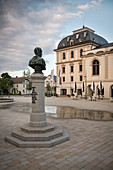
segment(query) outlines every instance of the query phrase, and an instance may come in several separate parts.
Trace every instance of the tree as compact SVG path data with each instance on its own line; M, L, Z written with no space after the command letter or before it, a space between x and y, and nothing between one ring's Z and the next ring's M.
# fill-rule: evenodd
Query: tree
M48 83L46 87L47 91L50 91L51 89L50 83L49 85Z
M11 76L6 72L7 73L2 73L1 76L3 78L7 78L11 79Z
M12 82L11 77L6 71L6 73L2 73L1 76L3 78L0 78L0 88L1 94L9 94L9 91L13 84L13 80Z
M56 91L56 86L53 86L52 88L54 91L55 93Z
M32 90L32 84L30 83L28 84L27 84L26 88L28 91Z
M47 90L47 96L51 96L51 88L50 84L47 84L46 88Z
M11 88L13 83L11 79L7 78L0 78L0 84L1 94L8 94L10 89Z

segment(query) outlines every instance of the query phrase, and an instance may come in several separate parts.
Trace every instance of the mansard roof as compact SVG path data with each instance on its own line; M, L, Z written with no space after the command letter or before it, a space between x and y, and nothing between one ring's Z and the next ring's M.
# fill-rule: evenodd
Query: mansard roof
M113 46L113 42L109 43L96 47L96 49L100 48L104 48Z
M94 33L94 30L91 29L87 27L83 27L83 28L73 31L73 34L71 35L69 35L61 40L58 45L57 49L60 49L72 46L74 46L87 43L91 42L92 43L97 44L97 46L105 45L109 43L102 37Z

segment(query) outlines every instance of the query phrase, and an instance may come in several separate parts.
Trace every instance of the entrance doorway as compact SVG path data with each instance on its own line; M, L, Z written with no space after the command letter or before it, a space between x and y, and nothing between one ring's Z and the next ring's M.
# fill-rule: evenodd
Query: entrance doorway
M82 96L82 89L77 89L77 94Z
M61 89L61 95L67 95L67 89Z

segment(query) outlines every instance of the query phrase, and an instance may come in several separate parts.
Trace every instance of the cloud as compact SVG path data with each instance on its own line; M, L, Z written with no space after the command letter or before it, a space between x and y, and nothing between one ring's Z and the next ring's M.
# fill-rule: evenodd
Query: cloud
M86 5L79 5L77 8L84 11L84 10L88 10L90 7L90 5L88 4L84 4Z
M102 2L103 1L105 0L92 0L91 2L87 3L84 5L79 5L77 6L78 12L75 14L78 16L82 14L86 11L91 8L96 8L98 5L99 7Z
M103 0L92 0L91 3L90 7L91 5L91 7L95 7L100 5L102 1L105 1Z
M79 11L74 15L79 16L85 12L83 11Z
M88 9L95 6L103 0L94 1L96 0L91 1L91 2L84 5L78 5L77 7L76 1L70 0L72 1L64 0L60 1L60 0L31 0L1 0L0 3L0 60L0 72L10 71L15 71L27 69L29 60L31 59L34 54L33 50L37 46L41 47L43 51L43 57L47 60L47 64L54 65L56 59L53 51L56 47L56 43L60 41L60 36L64 29L67 24L76 17L80 16Z
M95 8L101 5L102 1L105 1L103 0L93 0L90 2L86 2L86 4L81 5L77 5L76 10L77 8L76 12L71 14L71 16L80 17L89 10L93 8Z

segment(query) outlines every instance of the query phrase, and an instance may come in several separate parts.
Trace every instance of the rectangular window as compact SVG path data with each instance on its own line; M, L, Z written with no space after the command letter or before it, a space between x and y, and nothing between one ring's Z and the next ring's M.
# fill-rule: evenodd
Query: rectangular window
M65 73L65 67L62 67L62 73Z
M82 76L80 76L80 81L82 81Z
M63 77L63 82L65 82L65 77Z
M65 53L63 53L63 59L65 59Z
M73 76L71 76L71 81L73 81Z
M79 71L82 71L82 65L79 65Z
M73 66L71 66L71 72L73 72Z

